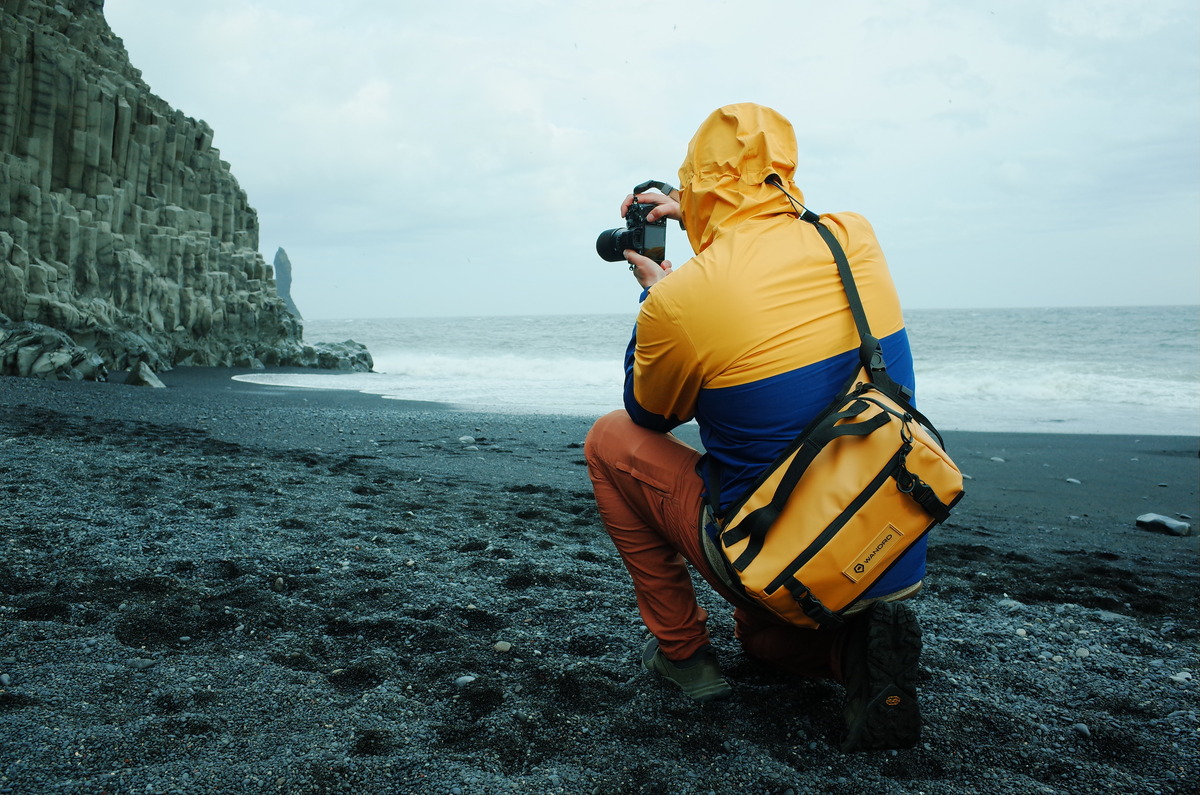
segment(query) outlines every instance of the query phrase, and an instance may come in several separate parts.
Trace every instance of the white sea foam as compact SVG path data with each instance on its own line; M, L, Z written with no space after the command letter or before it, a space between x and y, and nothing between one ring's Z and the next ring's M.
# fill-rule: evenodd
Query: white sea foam
M334 375L312 374L256 374L240 376L236 379L254 383L326 389L348 389L395 399L448 403L466 409L524 413L548 413L574 415L595 415L621 406L621 360L600 361L569 358L553 359L506 354L487 356L454 356L443 354L418 354L386 353L376 359L376 373Z
M1002 364L982 371L962 366L917 368L917 378L920 393L938 396L946 400L1007 400L1033 404L1063 401L1093 401L1103 405L1136 405L1155 404L1200 407L1200 383L1181 381L1172 383L1164 379L1151 379L1079 372L1047 366L1035 367L1021 363L1008 366Z
M1091 310L984 310L910 313L909 326L917 365L919 407L942 429L1200 435L1200 307ZM376 374L252 374L238 379L264 384L357 390L390 398L447 403L469 409L593 416L621 406L622 358L632 318L612 317L463 318L309 322L305 338L331 340L352 338L367 345L375 357Z
M621 360L618 355L610 361L600 361L571 358L549 358L508 353L487 355L454 356L445 354L386 352L376 358L376 371L394 376L436 380L455 379L502 383L517 380L527 383L540 384L559 382L576 383L585 386L610 386L621 373Z

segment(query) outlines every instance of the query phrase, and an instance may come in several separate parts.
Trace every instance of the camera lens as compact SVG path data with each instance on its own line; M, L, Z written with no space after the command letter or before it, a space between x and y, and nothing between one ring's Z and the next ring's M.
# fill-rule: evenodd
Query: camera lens
M617 228L603 231L599 236L596 243L596 249L599 256L605 261L616 262L624 259L624 250L635 247L631 230Z

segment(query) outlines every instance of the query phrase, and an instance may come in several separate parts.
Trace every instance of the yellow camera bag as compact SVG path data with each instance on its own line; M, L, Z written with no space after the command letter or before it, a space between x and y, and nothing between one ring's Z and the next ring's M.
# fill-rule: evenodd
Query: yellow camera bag
M909 402L911 395L886 374L881 346L871 335L844 251L832 234L807 207L800 217L816 226L834 254L861 338L860 367L838 396L718 521L718 547L724 571L750 600L795 625L812 628L838 627L844 617L867 605L860 599L903 554L943 520L964 494L962 473L945 452L939 432ZM898 598L915 592L916 586L880 598ZM709 493L714 512L719 495ZM710 477L710 488L720 481Z
M863 594L916 542L945 518L964 493L962 474L944 451L935 430L924 426L920 413L871 384L863 368L851 390L837 399L767 472L740 502L731 507L720 526L719 547L746 596L790 623L806 627L837 627Z

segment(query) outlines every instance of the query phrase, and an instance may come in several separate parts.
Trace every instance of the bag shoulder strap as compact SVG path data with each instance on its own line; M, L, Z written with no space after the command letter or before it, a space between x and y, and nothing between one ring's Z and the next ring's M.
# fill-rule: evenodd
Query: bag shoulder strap
M870 375L872 383L890 396L903 399L906 403L911 402L913 396L911 390L899 384L887 374L885 362L880 342L871 332L864 308L849 264L843 248L831 230L819 221L819 217L810 211L801 216L801 220L811 223L818 231L830 249L836 263L860 339L859 359Z
M913 392L897 382L887 374L885 361L879 340L871 334L868 319L843 247L829 228L820 222L820 216L795 200L784 188L779 177L772 175L766 181L781 190L796 210L798 219L815 227L831 251L843 285L860 340L859 359L869 375L872 384L892 398L901 400L906 406L912 402ZM711 455L706 455L708 500L714 517L719 516L720 466Z

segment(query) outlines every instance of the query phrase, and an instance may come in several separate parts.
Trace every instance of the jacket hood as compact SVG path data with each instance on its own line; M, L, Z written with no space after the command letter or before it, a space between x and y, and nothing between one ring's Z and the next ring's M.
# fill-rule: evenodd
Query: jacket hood
M681 211L692 247L698 253L707 247L721 231L753 218L795 212L790 203L779 189L765 182L770 175L779 175L786 190L802 203L804 198L794 184L797 155L796 137L791 123L773 109L752 103L741 103L718 108L702 123L689 144L686 158L679 171Z

